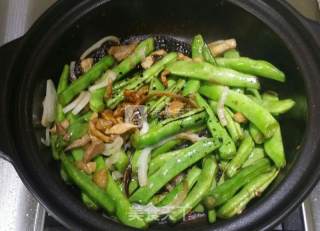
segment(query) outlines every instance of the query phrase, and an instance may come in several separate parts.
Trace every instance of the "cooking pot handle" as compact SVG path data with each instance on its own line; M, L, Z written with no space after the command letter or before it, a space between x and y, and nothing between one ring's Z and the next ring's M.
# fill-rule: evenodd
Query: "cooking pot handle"
M13 62L14 57L19 46L21 38L19 38L8 43L0 47L0 63L1 69L0 82L1 80L0 87L0 157L12 162L12 149L10 144L11 140L11 137L9 133L8 122L8 114L7 108L8 104L7 99L7 85L9 77L9 71Z

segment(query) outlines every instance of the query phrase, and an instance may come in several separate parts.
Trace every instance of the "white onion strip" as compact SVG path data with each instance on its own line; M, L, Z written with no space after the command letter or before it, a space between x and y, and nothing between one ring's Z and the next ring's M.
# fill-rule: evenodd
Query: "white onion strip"
M228 96L229 88L225 86L226 87L223 87L222 93L220 98L218 102L217 109L217 114L220 122L222 126L226 126L227 125L227 121L225 115L224 105L227 97Z
M149 130L149 125L147 121L143 121L142 123L142 127L140 131L140 134L146 134Z
M89 103L90 99L91 96L89 92L84 92L84 94L82 95L84 95L81 100L74 108L72 111L73 114L76 115Z
M45 139L41 138L40 141L41 139L41 143L42 143L46 146L50 146L50 135L49 131L50 133L50 129L48 126L45 131Z
M109 82L110 79L112 83L115 79L116 79L117 75L114 71L110 70L107 70L101 78L101 79L98 80L95 84L90 87L89 86L89 91L91 92L97 90L101 88L107 87L107 86Z
M122 137L121 136L117 136L112 143L107 143L105 144L105 148L102 154L106 156L110 156L121 151L121 148L124 142Z
M104 43L108 41L112 41L118 44L120 44L120 41L118 37L114 36L107 36L99 40L91 46L84 52L83 53L80 57L81 60L85 58L92 52L102 46L103 44Z
M43 103L43 112L42 116L41 123L44 127L48 127L55 119L55 114L57 98L57 93L53 82L50 78L48 81L47 79L46 90L46 94Z
M159 207L154 206L151 202L146 205L137 204L133 204L132 206L135 211L137 211L138 214L146 214L150 216L150 215L155 216L156 219L157 217L158 216L168 214L176 207L170 205Z
M63 108L63 112L65 113L69 113L68 112L73 110L82 100L85 95L85 92L81 92L77 98L65 107Z
M141 152L141 154L138 160L138 180L139 184L141 187L146 186L148 182L148 178L147 174L148 170L148 163L150 154L152 150L151 146L146 148L144 148Z

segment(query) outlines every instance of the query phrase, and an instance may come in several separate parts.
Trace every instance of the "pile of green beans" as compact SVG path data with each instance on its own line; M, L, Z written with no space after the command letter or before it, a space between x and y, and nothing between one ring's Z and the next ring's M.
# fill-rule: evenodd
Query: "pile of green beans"
M70 66L64 65L57 87L57 100L55 110L55 119L51 126L50 142L53 158L61 163L60 174L64 181L79 188L79 197L87 208L105 213L131 228L146 229L150 224L166 217L170 223L181 222L189 213L205 213L209 223L214 223L218 219L227 219L239 215L253 199L261 195L286 165L286 159L279 117L290 110L296 103L291 99L282 99L273 91L261 92L259 77L284 83L286 79L285 74L272 64L266 61L242 57L237 49L232 49L217 57L212 53L202 35L195 35L190 46L192 56L187 58L175 51L167 51L155 59L155 40L151 37L139 42L132 52L119 62L111 55L104 56L86 72L70 83ZM147 115L141 126L137 126L119 135L106 133L114 126L124 123L134 123L121 114L124 105L137 105L128 99L127 92L137 95L140 89L148 89L138 106L144 106ZM64 107L84 91L91 90L89 103L76 116L72 112L64 113ZM109 81L106 73L113 73L112 92L107 98L106 87L96 88L102 81ZM115 137L122 138L123 144L115 151L101 136L109 137L111 142ZM101 117L108 128L99 128L99 136L91 128ZM85 158L95 142L99 144L100 149L89 161ZM174 104L178 105L176 114L166 113ZM66 148L75 143L82 144L74 148ZM144 62L151 60L150 66L146 67ZM100 154L101 144L105 145L105 149ZM108 121L108 114L115 117Z

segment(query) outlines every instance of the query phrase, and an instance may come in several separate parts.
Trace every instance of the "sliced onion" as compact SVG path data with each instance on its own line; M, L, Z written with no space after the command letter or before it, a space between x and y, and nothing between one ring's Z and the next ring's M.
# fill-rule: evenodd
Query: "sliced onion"
M67 113L75 108L82 100L85 95L85 92L81 92L77 98L65 107L63 108L63 112L66 113Z
M174 208L174 207L169 205L161 207L157 207L155 206L151 203L150 203L146 205L136 204L134 204L132 205L134 210L135 210L139 213L137 214L145 214L152 215L156 216L163 215L170 213Z
M225 116L224 105L228 94L229 88L225 86L222 91L221 97L220 98L218 102L217 109L217 114L220 122L222 126L226 126L227 125L227 121Z
M114 153L108 158L107 158L105 162L108 169L111 169L112 165L117 162L120 158L121 150L119 151Z
M121 150L121 148L124 142L122 137L121 136L117 136L112 143L109 143L105 144L105 149L103 153L102 154L106 156L110 156L116 153L119 153Z
M55 119L55 114L57 98L57 93L53 82L50 78L48 81L47 79L46 90L46 94L43 103L43 112L42 116L41 123L44 127L48 127Z
M117 180L122 178L123 176L124 175L120 172L118 171L114 171L113 170L112 175L113 180Z
M141 133L142 135L147 133L149 130L149 125L147 121L143 121L142 123L142 127L140 131L140 135Z
M112 41L118 44L120 44L120 41L118 37L114 36L107 36L99 40L91 46L84 52L83 53L80 57L81 60L85 58L92 52L102 46L103 44L104 43L108 41Z
M41 143L42 143L46 146L50 146L50 132L49 134L50 130L49 127L46 127L45 132L45 139L41 138L40 141L41 139Z
M107 87L109 80L113 81L112 82L116 79L117 75L114 71L110 70L107 70L102 77L102 78L97 81L94 85L89 88L90 93L91 92L101 88Z
M147 171L148 173L148 163L150 154L152 150L152 148L148 147L146 148L144 148L141 152L141 154L138 160L138 181L140 186L146 186L148 182Z
M73 60L70 64L70 77L72 81L77 79L76 75L75 74L75 68L76 62L74 61Z
M77 105L76 105L72 111L73 114L76 115L89 103L90 99L91 96L89 92L84 92L84 96L82 97L81 101L79 101Z

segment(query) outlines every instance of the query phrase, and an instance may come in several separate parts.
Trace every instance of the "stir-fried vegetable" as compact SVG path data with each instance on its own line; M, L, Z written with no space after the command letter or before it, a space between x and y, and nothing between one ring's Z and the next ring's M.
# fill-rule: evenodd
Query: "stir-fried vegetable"
M64 67L56 90L52 80L47 81L41 124L45 127L45 138L40 139L42 143L51 147L53 157L61 162L60 172L64 181L78 187L83 204L93 210L103 209L106 214L114 217L127 226L143 229L153 222L165 217L173 223L192 217L196 214L206 214L210 223L235 216L243 211L249 202L256 196L260 196L286 164L285 148L282 139L281 128L277 118L292 108L295 103L290 99L280 99L274 91L261 93L258 76L281 82L285 82L285 74L269 62L240 57L235 39L221 40L207 44L201 35L197 35L192 39L191 50L192 57L170 50L154 50L157 45L152 37L139 41L121 44L120 39L114 36L108 36L95 43L84 52L79 59Z

